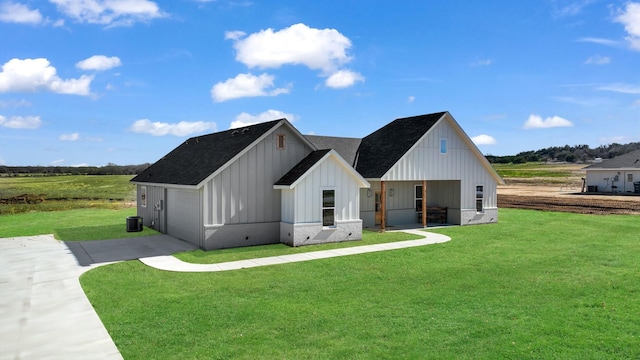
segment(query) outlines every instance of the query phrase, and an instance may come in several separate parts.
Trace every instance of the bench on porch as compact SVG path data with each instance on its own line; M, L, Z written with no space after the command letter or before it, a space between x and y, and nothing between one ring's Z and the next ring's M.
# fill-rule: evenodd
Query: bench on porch
M447 220L447 207L443 207L427 206L427 223L432 222L438 222L441 224L445 224ZM417 211L418 222L422 222L422 211Z

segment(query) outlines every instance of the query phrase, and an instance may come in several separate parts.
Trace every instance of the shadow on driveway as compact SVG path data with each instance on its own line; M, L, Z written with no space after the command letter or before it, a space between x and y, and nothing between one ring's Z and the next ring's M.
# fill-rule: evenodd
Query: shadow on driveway
M108 240L80 241L70 241L65 243L77 260L80 266L88 266L93 264L137 259L144 257L162 256L184 251L197 250L197 246L186 242L168 235L155 235L131 238Z

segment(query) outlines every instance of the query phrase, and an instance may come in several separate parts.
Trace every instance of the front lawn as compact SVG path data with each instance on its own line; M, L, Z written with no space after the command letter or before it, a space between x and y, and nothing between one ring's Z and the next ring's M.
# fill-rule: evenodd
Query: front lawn
M135 260L98 268L83 275L80 282L125 359L197 358L220 359L415 359L436 358L475 359L520 358L607 359L635 359L640 357L640 242L640 219L636 216L596 216L523 210L501 209L499 224L444 228L436 231L452 237L452 241L437 245L217 273L170 273L149 268Z

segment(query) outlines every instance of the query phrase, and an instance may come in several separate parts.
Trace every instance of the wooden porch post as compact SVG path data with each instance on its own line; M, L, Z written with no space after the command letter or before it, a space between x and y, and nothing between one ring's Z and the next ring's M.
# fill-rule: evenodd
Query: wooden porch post
M427 200L426 196L427 192L426 191L427 181L423 179L422 184L422 223L423 227L427 228Z
M381 209L381 214L380 231L384 232L385 230L386 214L386 189L385 182L381 181Z

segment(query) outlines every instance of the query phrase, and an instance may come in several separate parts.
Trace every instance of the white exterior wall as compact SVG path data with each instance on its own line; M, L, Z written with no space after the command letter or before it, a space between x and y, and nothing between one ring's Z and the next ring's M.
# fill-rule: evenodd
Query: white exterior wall
M388 181L449 180L460 180L460 211L475 211L475 191L477 185L484 185L484 209L497 209L497 181L483 165L481 161L456 129L447 121L440 121L402 158L385 175L381 180ZM440 139L447 139L447 154L440 154Z
M137 215L143 218L143 225L149 227L161 232L166 232L166 225L165 221L166 219L164 210L165 202L165 188L160 186L137 184ZM146 187L146 206L144 206L141 197L143 187Z
M204 224L209 225L277 222L281 220L281 207L280 190L273 190L273 184L311 152L311 148L285 125L271 132L268 137L244 154L240 158L204 184ZM276 150L276 134L285 134L286 147L282 150Z
M339 161L330 155L304 176L292 190L282 190L282 221L280 227L280 241L291 246L297 246L341 241L358 240L362 238L362 222L359 210L360 183ZM331 227L322 226L322 190L335 190L335 226Z
M589 186L598 186L598 192L634 193L634 182L640 181L640 170L636 169L586 169L586 179L587 191ZM629 174L631 177L631 181L628 181ZM618 181L614 181L616 176L618 177ZM612 185L618 188L612 188Z

